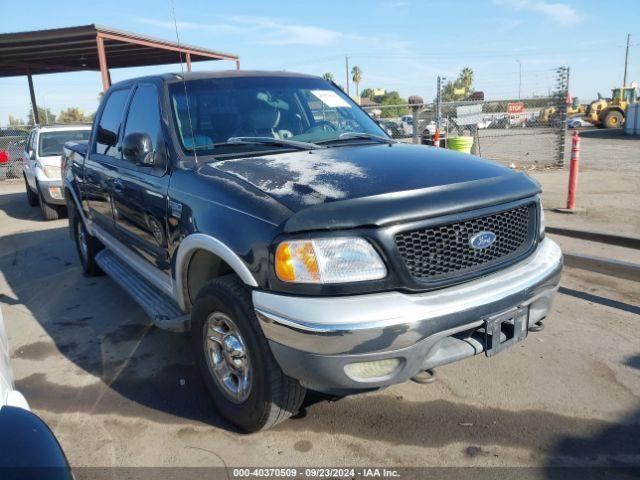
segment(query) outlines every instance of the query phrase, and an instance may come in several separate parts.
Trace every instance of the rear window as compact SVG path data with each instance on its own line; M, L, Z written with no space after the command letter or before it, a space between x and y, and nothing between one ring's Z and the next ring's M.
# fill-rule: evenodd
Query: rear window
M40 132L39 139L38 154L40 157L51 156L57 156L62 154L63 146L65 142L72 141L79 141L88 140L90 132L89 130L65 130L67 131L47 132Z

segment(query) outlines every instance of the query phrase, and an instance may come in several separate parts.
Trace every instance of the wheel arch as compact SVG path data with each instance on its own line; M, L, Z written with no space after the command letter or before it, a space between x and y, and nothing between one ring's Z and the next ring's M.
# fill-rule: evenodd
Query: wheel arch
M220 240L209 235L199 233L195 233L188 236L180 243L175 258L175 270L176 294L180 307L186 311L190 310L192 300L206 281L228 273L234 273L240 278L242 282L251 287L257 287L258 283L246 264L233 250ZM197 268L192 268L193 260L198 260Z
M89 234L94 235L92 228L91 222L86 218L84 210L75 190L69 181L66 178L63 182L63 194L67 204L72 203L75 210L80 216ZM71 227L72 216L70 211L69 220ZM70 202L66 199L71 199L71 202Z

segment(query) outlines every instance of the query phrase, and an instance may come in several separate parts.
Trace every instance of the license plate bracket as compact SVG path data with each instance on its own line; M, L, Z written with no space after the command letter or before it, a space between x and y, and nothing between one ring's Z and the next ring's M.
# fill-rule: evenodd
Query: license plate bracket
M488 357L495 355L521 341L527 336L528 328L529 311L528 307L518 307L507 312L485 319L485 323L484 327L485 333L485 352Z

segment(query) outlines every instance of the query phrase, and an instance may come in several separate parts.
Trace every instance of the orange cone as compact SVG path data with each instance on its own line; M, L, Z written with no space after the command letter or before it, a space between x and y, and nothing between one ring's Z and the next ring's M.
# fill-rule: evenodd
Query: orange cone
M440 135L437 126L433 137L433 146L438 147L440 146Z

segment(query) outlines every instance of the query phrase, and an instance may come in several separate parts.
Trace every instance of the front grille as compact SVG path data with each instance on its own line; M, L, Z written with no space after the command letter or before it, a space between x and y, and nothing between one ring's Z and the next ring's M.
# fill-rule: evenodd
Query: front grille
M536 207L533 202L512 209L480 217L396 234L395 242L402 259L412 277L423 282L436 282L471 275L476 272L508 262L526 253L534 244L536 233ZM496 237L494 243L482 250L471 247L470 240L475 234L486 231L493 232Z

